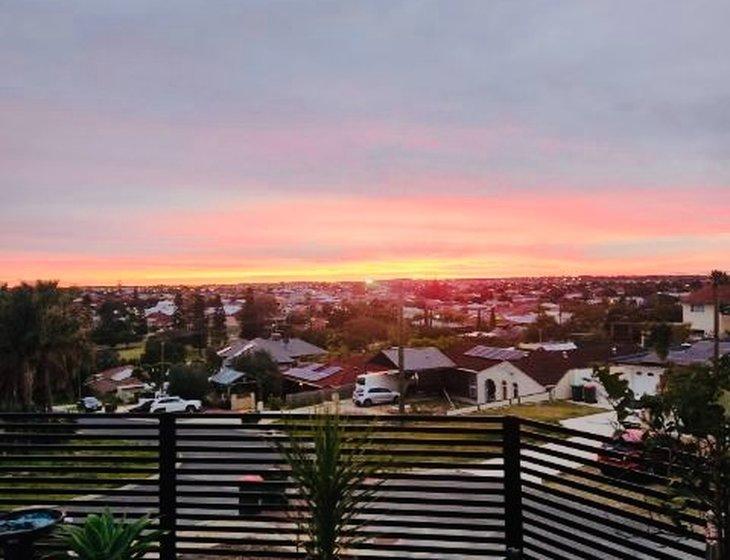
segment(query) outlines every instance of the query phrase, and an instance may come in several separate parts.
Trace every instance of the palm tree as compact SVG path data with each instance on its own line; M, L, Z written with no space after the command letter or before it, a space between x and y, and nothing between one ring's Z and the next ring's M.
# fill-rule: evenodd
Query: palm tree
M67 386L71 373L83 360L88 348L88 332L83 326L83 314L78 313L72 308L69 293L59 289L56 282L38 282L34 285L24 283L16 287L0 291L0 355L3 366L3 392L12 401L19 399L23 410L28 410L33 406L39 372L44 404L47 408L51 406L54 385Z
M720 357L719 345L720 337L720 286L730 284L730 278L726 272L718 270L713 270L710 275L713 295L714 314L714 342L713 365L716 372L718 370Z

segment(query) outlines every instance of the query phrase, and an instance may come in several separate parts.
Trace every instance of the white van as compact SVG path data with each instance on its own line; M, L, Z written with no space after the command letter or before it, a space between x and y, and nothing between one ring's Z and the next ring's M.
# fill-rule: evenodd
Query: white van
M368 406L372 404L396 403L400 396L398 389L398 372L379 372L359 375L356 380L356 386L352 397L355 404L359 406Z

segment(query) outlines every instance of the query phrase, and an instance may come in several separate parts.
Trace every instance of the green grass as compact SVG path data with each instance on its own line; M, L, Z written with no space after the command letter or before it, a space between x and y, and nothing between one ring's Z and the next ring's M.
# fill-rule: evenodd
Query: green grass
M526 419L556 424L563 420L600 413L604 411L603 409L574 403L570 401L561 401L534 403L513 405L482 411L478 414L491 416L510 415L518 416Z
M136 343L128 346L117 350L121 360L132 361L138 361L141 357L144 351L144 343Z

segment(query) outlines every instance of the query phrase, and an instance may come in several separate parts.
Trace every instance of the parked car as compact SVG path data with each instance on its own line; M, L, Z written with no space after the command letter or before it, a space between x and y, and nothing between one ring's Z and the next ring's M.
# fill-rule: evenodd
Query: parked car
M149 410L151 413L174 412L186 412L190 413L199 411L202 407L202 404L200 400L188 400L175 396L167 396L163 397L157 398L150 403Z
M146 413L150 412L150 408L155 399L141 399L138 403L129 409L129 412L136 413Z
M603 444L598 454L599 469L603 475L619 478L625 478L633 474L666 475L666 459L660 449L648 449L644 444L648 434L646 430L639 428L629 428L615 432L611 441Z
M397 403L400 396L398 392L388 388L382 387L362 387L358 386L353 394L353 402L358 406L369 406L377 404Z
M81 398L77 404L79 409L84 412L95 412L99 411L103 408L103 404L95 396L91 396Z

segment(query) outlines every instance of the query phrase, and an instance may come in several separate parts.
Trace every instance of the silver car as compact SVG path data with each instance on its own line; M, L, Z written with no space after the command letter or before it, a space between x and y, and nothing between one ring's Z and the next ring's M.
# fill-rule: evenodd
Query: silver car
M372 387L368 388L358 388L353 395L353 402L358 406L370 406L376 404L380 404L397 403L400 396L398 392L392 390L387 388L377 387Z

